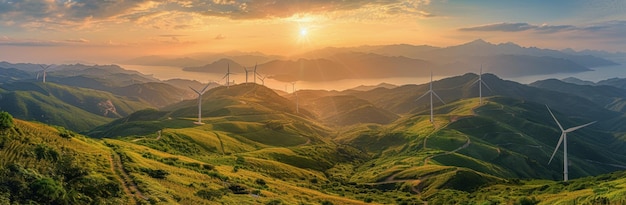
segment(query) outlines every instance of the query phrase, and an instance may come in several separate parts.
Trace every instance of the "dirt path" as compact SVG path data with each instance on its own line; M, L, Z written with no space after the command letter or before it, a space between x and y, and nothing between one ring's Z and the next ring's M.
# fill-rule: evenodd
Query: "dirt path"
M123 168L123 164L122 164L120 156L113 150L109 158L111 169L122 181L123 188L125 193L129 196L134 196L129 199L132 204L137 204L136 200L137 198L146 200L149 198L139 191L139 190L134 182Z
M128 186L122 177L116 170L115 164L113 158L113 154L108 157L108 159L110 164L110 168L112 173L115 174L116 177L115 177L122 185L123 190L126 196L131 196L133 195ZM129 204L137 204L136 200L135 202L135 197L129 197Z

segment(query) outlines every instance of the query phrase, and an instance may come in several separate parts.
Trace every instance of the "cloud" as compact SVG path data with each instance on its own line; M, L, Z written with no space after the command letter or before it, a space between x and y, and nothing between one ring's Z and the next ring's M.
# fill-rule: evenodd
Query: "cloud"
M490 24L471 27L465 28L461 28L458 30L463 31L492 31L511 32L516 32L529 30L534 29L536 29L538 26L531 25L527 23L497 23L493 24Z
M286 18L301 14L316 14L358 10L369 11L373 8L381 8L380 11L425 17L435 16L421 8L431 3L427 0L378 0L374 1L366 0L297 0L214 0L210 1L202 0L170 1L136 0L129 1L125 0L39 1L32 1L0 1L0 22L10 22L15 26L31 29L40 29L46 27L61 30L69 27L74 28L80 28L86 24L94 25L112 23L134 22L139 25L155 24L151 27L160 28L172 28L187 29L194 25L200 25L200 21L193 20L188 23L158 23L172 17L182 20L197 16L237 19L246 19L250 20L261 19Z
M594 35L608 37L621 37L626 36L626 21L604 21L597 23L579 26L569 25L551 25L545 24L539 25L535 25L527 23L499 23L476 26L458 29L459 31L470 32L524 32L531 31L536 33L545 34L568 32L569 33L581 35Z
M219 34L213 39L217 40L221 40L226 38L224 35L220 34Z
M90 41L86 39L81 38L79 39L69 39L65 40L66 42L75 43L89 43Z

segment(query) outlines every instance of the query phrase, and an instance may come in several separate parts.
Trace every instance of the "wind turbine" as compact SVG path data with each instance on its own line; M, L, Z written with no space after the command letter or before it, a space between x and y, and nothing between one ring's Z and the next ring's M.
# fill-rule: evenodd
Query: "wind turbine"
M43 83L47 82L46 81L46 70L50 68L52 66L50 65L45 66L41 65L38 65L42 68L43 76Z
M298 97L295 87L295 83L297 82L291 82L292 86L292 91L295 96L296 100L296 112L299 113L299 104Z
M256 85L256 81L257 75L261 76L257 73L257 65L255 62L254 73L253 71L254 77L254 82Z
M428 91L418 98L417 97L416 101L420 99L428 94L430 94L430 122L433 123L434 123L433 110L433 95L434 95L444 104L446 103L433 91L432 86L432 73L431 71L430 87Z
M259 77L259 79L262 83L262 85L264 85L264 81L267 76L263 76L259 74L258 79Z
M206 90L210 84L210 81L204 88L199 91L191 87L188 87L191 89L196 93L198 94L198 121L193 123L197 124L204 124L201 120L201 116L202 108L201 110L202 100L202 96L203 94Z
M568 182L568 167L567 146L567 133L572 132L581 128L585 127L594 123L598 121L595 121L582 125L570 128L564 130L560 123L559 122L553 114L548 106L546 105L547 108L553 118L559 127L562 133L555 149L548 163L549 164L550 164L556 152L561 144L562 142L564 146L564 172L563 170L564 176L564 182Z
M480 70L479 78L471 84L473 85L477 83L478 83L479 91L479 105L482 105L482 85L483 85L489 89L490 91L494 91L482 80L482 64Z
M245 80L246 78L246 83L248 83L248 73L251 71L249 70L245 67L243 67L245 72L246 77Z
M229 78L231 74L235 74L230 72L229 64L227 64L228 68L227 66L227 72L222 79L226 78L226 84L227 88L229 88L230 82Z

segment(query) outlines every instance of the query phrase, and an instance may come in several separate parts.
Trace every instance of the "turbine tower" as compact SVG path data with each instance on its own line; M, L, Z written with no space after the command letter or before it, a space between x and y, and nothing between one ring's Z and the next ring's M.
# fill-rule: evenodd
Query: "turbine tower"
M559 122L553 114L548 106L546 105L547 108L553 118L559 127L562 133L555 149L548 163L549 165L562 142L564 146L564 172L563 170L564 178L564 182L568 182L568 166L567 147L567 133L572 132L581 128L585 127L594 123L598 121L595 121L582 125L570 128L564 130L560 123Z
M432 71L431 73L430 86L428 91L418 98L417 97L416 101L420 99L428 94L430 94L430 122L433 123L434 123L433 110L433 95L434 95L444 104L446 103L433 91L432 86Z
M292 86L292 92L295 96L296 100L296 113L299 113L299 104L298 97L295 87L295 83L297 82L291 82Z
M479 105L482 105L482 85L483 85L489 89L490 91L494 91L482 80L482 64L480 70L479 78L471 84L473 85L477 83L478 83L479 91Z
M202 108L201 110L202 100L202 96L203 94L206 90L210 84L209 82L203 89L199 91L191 87L188 87L191 89L196 93L198 94L198 121L196 122L193 123L195 124L204 124L201 120L201 116Z
M245 76L246 81L244 82L248 83L248 73L251 71L249 70L245 67L243 67L245 72L246 78Z
M49 69L51 65L44 66L42 65L38 65L42 68L43 76L43 83L47 82L46 81L46 73L47 69Z
M229 88L230 82L229 78L231 74L235 74L230 72L229 64L226 65L228 65L227 70L227 72L222 79L226 78L226 84L227 88Z

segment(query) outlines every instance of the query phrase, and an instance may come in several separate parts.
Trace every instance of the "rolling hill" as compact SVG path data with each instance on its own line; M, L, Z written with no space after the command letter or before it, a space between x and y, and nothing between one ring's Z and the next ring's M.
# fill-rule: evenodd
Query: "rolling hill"
M542 88L548 90L559 91L557 92L567 93L579 96L596 103L601 106L605 107L607 109L619 112L626 112L626 90L611 86L605 85L591 86L593 85L578 85L564 82L559 80L553 79L549 79L531 83L530 85L536 87Z
M49 124L63 126L75 131L85 131L99 125L109 122L113 119L128 115L139 110L151 107L150 105L142 101L114 95L107 92L73 87L51 83L14 82L16 83L4 84L0 85L2 89L0 104L0 109L4 110L21 119L40 121Z

